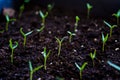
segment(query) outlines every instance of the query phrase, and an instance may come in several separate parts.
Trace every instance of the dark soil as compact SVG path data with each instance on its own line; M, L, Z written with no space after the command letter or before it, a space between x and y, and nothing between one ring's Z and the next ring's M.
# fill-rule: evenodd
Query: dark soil
M109 27L108 27L103 23L103 19L98 18L96 19L90 18L92 19L87 20L86 17L79 15L81 19L79 23L78 30L75 37L74 35L70 44L68 40L69 36L70 35L66 32L69 31L73 32L74 28L75 18L76 14L70 15L65 12L62 12L58 10L53 10L48 16L46 19L46 25L45 29L41 32L40 33L35 30L41 27L41 18L40 16L35 14L35 12L40 9L35 9L30 11L25 11L20 19L18 19L18 17L16 22L11 22L9 25L9 29L8 31L4 31L4 33L0 33L0 80L29 80L29 63L28 65L29 59L32 63L34 68L40 65L43 65L43 57L42 53L45 46L48 50L46 51L51 50L51 52L50 56L47 61L47 70L41 69L34 73L33 78L33 80L40 80L38 79L45 80L79 80L79 71L75 65L75 62L79 64L81 66L84 62L88 62L88 64L83 72L83 80L120 80L120 72L115 69L107 64L108 59L109 60L114 63L118 65L120 65L120 49L119 51L120 45L120 26L116 27L113 31L113 35L112 36L107 43L105 47L105 51L103 53L102 50L101 51L102 47L101 35L102 31L105 34L109 33ZM13 41L17 41L19 42L19 46L15 49L14 56L14 61L13 65L10 61L11 50L9 47L9 40L12 37ZM25 47L23 47L23 37L20 32L19 30L22 26L24 32L27 32L32 30L35 31L31 34L27 36L27 43ZM58 51L58 44L56 41L55 37L61 38L65 37L65 39L63 42L60 56L57 55ZM94 51L95 48L97 52L95 60L95 64L93 67L92 62L92 61L89 55L89 53ZM5 28L5 21L4 21L0 23L0 30L6 29ZM111 24L115 24L115 21L112 19L107 19L105 20L111 22ZM15 14L18 15L18 13Z

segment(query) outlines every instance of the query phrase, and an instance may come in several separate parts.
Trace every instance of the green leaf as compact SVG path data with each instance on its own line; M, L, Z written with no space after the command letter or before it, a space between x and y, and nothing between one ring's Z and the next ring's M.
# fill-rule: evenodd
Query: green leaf
M5 15L7 22L11 21L10 20L10 19L8 14Z
M20 30L21 34L25 37L26 36L24 32L23 33L23 28L20 28Z
M69 31L66 32L69 33L71 35L76 35L76 34Z
M31 73L33 70L33 69L31 61L29 61L29 66Z
M104 22L107 26L111 28L111 26L108 22L104 21Z
M79 21L80 19L77 15L76 17L76 21Z
M80 70L81 70L80 66L75 62L75 66Z
M87 4L87 8L90 9L93 7L88 3Z
M19 43L15 41L15 46L14 44L13 49L17 48L18 44Z
M107 61L108 64L114 68L120 71L120 66L117 65L109 61Z
M83 71L85 67L88 63L86 62L85 61L81 67L81 71Z
M33 68L33 73L37 71L43 67L43 65L39 66L34 69Z
M40 16L43 18L45 17L42 11L39 11Z
M30 35L33 31L31 31L25 34L26 36Z

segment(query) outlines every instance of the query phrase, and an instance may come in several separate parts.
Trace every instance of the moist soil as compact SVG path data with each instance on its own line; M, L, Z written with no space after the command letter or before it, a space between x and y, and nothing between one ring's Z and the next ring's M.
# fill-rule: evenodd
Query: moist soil
M79 80L79 71L77 67L75 66L75 62L79 64L81 66L84 62L88 63L83 72L82 79L85 80L120 80L120 72L107 64L108 60L118 65L120 65L120 49L119 51L120 45L120 26L117 27L113 29L113 32L112 37L110 37L105 46L105 50L106 51L102 52L102 44L101 35L102 31L105 35L110 32L109 31L109 27L104 24L103 22L103 18L94 18L94 16L93 16L88 20L85 15L82 16L79 14L80 19L79 24L77 28L77 32L74 33L77 35L73 36L71 43L70 41L69 43L69 34L66 32L69 31L74 32L75 17L76 15L74 12L71 16L69 12L62 11L58 9L53 9L50 13L46 19L44 31L40 32L35 31L41 27L41 18L38 13L39 8L34 8L34 10L28 10L24 11L20 19L18 19L18 11L16 14L17 21L9 23L9 30L2 33L0 33L0 80L29 80L29 75L30 71L28 62L31 61L32 63L33 68L44 64L43 61L43 57L42 53L45 46L47 49L47 53L50 49L51 50L51 54L47 60L47 70L44 70L44 68L42 68L34 73L33 76L33 80ZM9 39L12 38L13 42L18 40L19 46L15 49L14 54L14 60L13 65L10 61L11 50L9 47ZM25 48L23 45L23 37L20 32L20 31L21 26L22 27L24 32L26 33L33 30L33 33L27 36L27 42ZM58 56L58 44L55 38L56 37L60 39L64 37L64 42L63 40L60 56ZM96 50L96 57L94 61L95 64L94 67L91 59L89 55L90 52L94 52L95 48ZM6 21L2 21L1 23L0 21L0 30L5 30L5 25ZM108 21L112 24L116 24L116 20L113 18L111 19L106 19L106 21ZM45 12L47 10L41 9Z

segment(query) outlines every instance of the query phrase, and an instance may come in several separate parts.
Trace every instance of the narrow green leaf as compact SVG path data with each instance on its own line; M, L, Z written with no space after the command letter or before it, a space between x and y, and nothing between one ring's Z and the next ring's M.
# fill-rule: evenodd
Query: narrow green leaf
M114 68L120 71L120 66L117 65L111 62L112 61L107 61L108 64Z
M25 34L27 36L31 34L32 33L34 32L32 31L28 32Z
M40 66L39 66L33 69L33 73L37 71L43 67L43 65L42 65Z
M29 66L31 73L33 70L33 69L31 61L29 61Z
M81 68L75 61L75 65L80 71L81 69Z

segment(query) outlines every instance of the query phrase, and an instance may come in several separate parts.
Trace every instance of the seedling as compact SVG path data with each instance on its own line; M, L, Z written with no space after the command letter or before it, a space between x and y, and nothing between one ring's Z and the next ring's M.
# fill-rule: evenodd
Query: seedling
M47 54L46 47L44 47L43 55L44 59L44 66L43 64L45 71L46 69L46 63L49 56L51 52L50 49Z
M50 13L54 6L53 4L49 4L47 5L48 11Z
M23 46L24 45L25 47L26 43L26 40L27 36L31 34L33 31L32 31L25 33L23 32L23 28L20 28L20 32L24 38Z
M117 25L110 25L108 22L104 21L104 22L110 29L110 34L109 34L111 38L112 34L113 28L117 27Z
M0 33L4 33L4 30L1 30Z
M42 11L39 11L39 13L42 19L42 24L41 25L45 27L45 20L48 15L48 13L47 11L44 15Z
M76 19L74 31L76 32L77 31L78 23L80 19L77 15L75 18Z
M90 16L90 12L93 7L93 6L88 3L86 4L87 8L87 18L88 20Z
M8 31L8 27L10 22L15 21L17 20L14 18L10 19L8 14L5 15L7 23L6 21L6 28L5 26L6 31Z
M45 27L45 20L48 15L48 13L47 11L44 15L42 11L39 11L40 17L41 15L42 21L41 26L43 26L39 29L36 30L39 32L43 31L43 30Z
M119 72L120 70L120 66L117 65L111 62L112 61L107 61L108 64L112 67L118 70Z
M64 39L64 37L60 40L59 38L55 37L55 38L57 41L59 45L58 46L58 57L60 55L62 43Z
M91 58L93 63L93 67L95 65L94 62L94 60L96 56L96 51L95 49L93 54L91 51L90 56Z
M21 17L23 12L25 8L25 3L29 3L31 1L29 0L24 0L24 2L20 7L20 12L18 17L20 18Z
M71 44L72 38L72 37L76 35L76 34L69 31L66 32L70 35L69 37L69 41Z
M105 37L103 33L102 32L102 44L103 42L102 49L103 53L104 51L105 45L108 39L108 33Z
M12 51L11 54L11 63L13 63L13 56L15 48L17 48L18 44L19 43L15 41L15 43L14 45L11 38L9 41L9 46Z
M33 73L34 73L43 67L43 65L37 67L33 69L31 61L29 61L29 65L30 73L30 80L34 79L33 78Z
M80 80L82 80L82 73L88 63L86 62L85 61L81 67L75 62L75 66L79 69Z
M113 13L112 16L115 16L117 20L117 25L119 25L119 19L120 15L120 11L119 9L117 13Z

